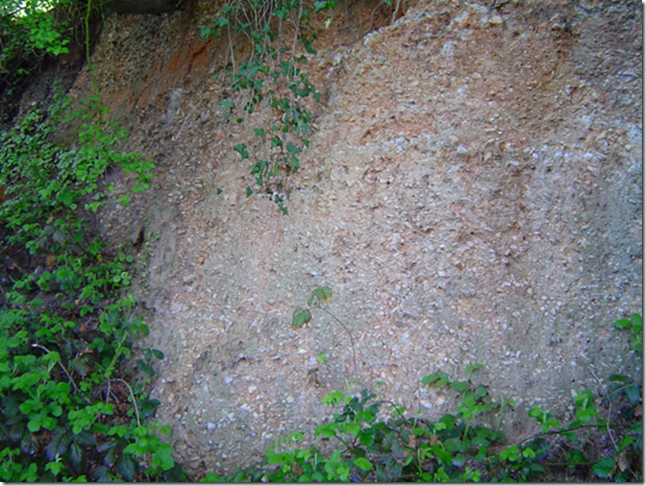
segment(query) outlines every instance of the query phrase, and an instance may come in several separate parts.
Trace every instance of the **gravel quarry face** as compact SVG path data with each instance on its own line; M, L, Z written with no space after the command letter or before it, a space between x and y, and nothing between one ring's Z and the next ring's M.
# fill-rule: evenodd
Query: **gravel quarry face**
M436 419L455 405L455 396L420 385L421 377L440 369L462 379L466 365L477 362L486 365L477 377L494 395L517 399L519 410L504 426L510 438L531 433L524 409L536 404L567 415L572 389L600 390L611 371L641 376L641 364L629 356L626 336L612 329L614 320L642 309L642 8L637 2L580 2L419 1L393 22L370 2L346 4L314 46L319 52L306 65L314 84L323 94L301 170L287 178L292 191L286 217L265 197L244 195L253 178L232 147L252 140L253 119L240 125L227 120L219 105L228 84L222 70L227 47L218 40L200 41L198 25L206 7L198 2L184 11L160 16L113 15L108 18L92 57L95 82L115 119L131 130L128 148L153 158L158 168L150 191L136 195L128 208L116 206L103 214L104 233L115 242L130 240L138 252L137 295L152 331L147 345L164 351L151 395L161 401L157 420L173 426L172 445L192 472L243 465L259 457L271 442L300 429L312 436L314 425L331 414L320 400L334 389L355 392L379 387L383 398L405 405L410 413ZM316 309L311 322L300 330L289 326L294 309L305 305L313 289L328 285L335 294L327 307L348 329ZM88 71L78 76L71 93L79 99L91 91ZM133 182L114 172L115 198Z

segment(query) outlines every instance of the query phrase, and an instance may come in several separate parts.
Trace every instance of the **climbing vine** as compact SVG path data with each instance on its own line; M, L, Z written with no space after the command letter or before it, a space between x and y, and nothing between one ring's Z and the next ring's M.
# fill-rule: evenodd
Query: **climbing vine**
M243 161L251 162L250 174L255 178L256 191L266 193L285 215L288 211L285 205L291 192L286 177L301 167L300 154L309 144L308 134L311 130L312 115L310 99L319 102L320 94L311 82L305 69L308 55L316 54L313 43L317 36L309 22L312 14L335 8L336 1L315 2L311 9L301 0L230 0L200 27L203 37L214 35L224 36L228 44L229 57L226 72L229 78L229 88L219 103L228 118L238 123L248 122L252 114L270 112L270 117L255 117L259 122L252 129L258 143L241 143L233 147ZM246 39L246 49L237 49L240 39ZM255 191L247 185L246 196L251 196Z

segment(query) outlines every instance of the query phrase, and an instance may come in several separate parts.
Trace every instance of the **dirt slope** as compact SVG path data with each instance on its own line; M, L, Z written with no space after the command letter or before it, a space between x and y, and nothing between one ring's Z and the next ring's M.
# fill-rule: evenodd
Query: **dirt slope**
M143 236L139 297L150 313L151 343L166 354L152 393L162 401L159 420L173 425L173 444L192 469L229 466L253 459L278 437L309 426L328 413L320 398L355 378L349 335L333 320L318 312L307 329L293 330L289 324L294 307L304 305L312 289L326 284L336 293L329 308L352 329L361 384L348 384L352 391L381 384L382 395L430 418L446 412L453 398L421 387L419 379L439 368L459 377L468 363L485 363L482 379L494 393L565 412L571 389L598 388L611 371L624 367L639 375L627 357L625 340L610 330L613 320L642 308L642 13L638 2L493 2L420 0L392 25L379 11L373 27L384 26L366 35L376 3L346 4L316 45L320 53L309 60L313 82L324 94L302 170L288 180L294 190L285 217L264 197L245 198L245 187L254 181L231 147L252 138L249 127L227 122L218 104L226 84L221 71L226 45L198 39L198 25L207 5L196 3L185 11L161 16L110 16L94 53L95 79L114 116L131 129L130 147L154 158L158 168L152 190L135 198L133 205L104 214L105 233L116 241ZM79 97L90 92L88 72L79 77L72 92ZM506 424L511 436L528 433L528 425L518 418ZM118 193L131 182L120 174L112 174Z

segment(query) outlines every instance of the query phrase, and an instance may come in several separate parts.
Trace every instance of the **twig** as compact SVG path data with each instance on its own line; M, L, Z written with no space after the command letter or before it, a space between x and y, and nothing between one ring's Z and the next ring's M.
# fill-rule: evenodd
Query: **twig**
M612 406L612 402L608 401L608 413L606 423L606 427L608 435L610 438L614 446L616 451L620 450L613 436L613 432L610 427L610 419Z
M560 435L567 432L572 432L581 429L588 428L592 428L601 429L602 426L595 424L582 424L574 428L562 429L556 430L543 433L544 432L537 433L517 443L518 446L521 446L530 441L542 436Z
M138 409L134 395L134 394L129 384L125 381L121 379L114 379L111 381L119 382L123 384L128 389L130 396L130 400L134 408L135 413L138 426L142 426L141 425Z
M402 0L396 0L395 8L392 13L391 24L391 25L395 22L397 13L399 12L400 6L400 1Z
M185 118L177 133L172 137L172 140L177 140L179 137L184 127L189 119L193 114L197 108L197 107L202 103L198 102L193 107L189 113Z
M359 378L358 368L356 358L355 348L353 336L351 332L341 320L332 313L320 305L320 303L317 303L317 307L329 315L339 323L345 330L348 334L350 338L353 357L353 361L355 370L355 375Z
M77 386L75 382L63 364L60 360L56 360L59 365L72 384L75 390L83 399L88 405L90 402L80 390ZM52 352L45 347L39 344L35 343L30 346L34 348L40 348L48 353Z

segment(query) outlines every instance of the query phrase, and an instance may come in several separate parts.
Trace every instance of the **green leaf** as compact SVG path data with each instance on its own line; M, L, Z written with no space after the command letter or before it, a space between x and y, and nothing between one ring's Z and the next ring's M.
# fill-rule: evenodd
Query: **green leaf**
M92 476L96 482L113 482L109 472L108 468L104 466L98 466L92 470Z
M87 430L83 430L78 434L74 437L75 443L76 442L80 445L85 446L89 446L93 447L96 446L96 442L94 436L91 432Z
M117 461L116 466L117 471L125 481L132 482L136 471L136 464L132 457L126 454L122 454Z
M365 433L365 431L359 433L359 438L360 444L366 447L373 445L375 441L373 433Z
M291 326L298 329L302 327L311 321L311 314L309 310L300 308L294 310Z
M632 384L625 389L626 396L628 400L632 406L636 406L639 402L642 397L641 388L635 384Z
M35 433L39 431L43 425L42 421L43 417L39 416L37 416L29 421L27 425L28 428L30 432Z
M108 448L106 453L103 458L103 462L107 467L112 468L114 465L117 459L117 457L119 450L117 447L113 447L109 449Z
M159 458L161 462L161 466L164 471L171 469L175 465L174 461L172 457L173 449L169 444L160 444L156 451L155 450L155 455Z
M124 437L128 430L128 426L126 425L117 425L110 428L107 435L117 435L118 437L122 438ZM108 448L113 446L108 446L106 445L107 449Z
M354 459L353 460L354 464L363 470L363 471L368 472L372 469L372 465L370 461L364 457L358 457Z
M55 461L57 457L62 457L67 451L70 441L70 437L68 431L60 429L52 438L46 448L46 456L49 461Z
M616 381L624 383L631 381L627 376L613 373L609 376L609 380L612 381Z
M75 471L80 471L82 464L84 460L84 452L81 448L77 442L73 442L70 447L70 461L72 466Z
M336 0L330 0L318 1L318 0L314 2L314 4L315 12L318 13L322 11L331 10L335 8L336 6Z
M155 373L153 369L148 365L141 360L137 360L137 368L146 374L151 377L153 377Z
M58 475L64 466L62 463L56 462L50 462L46 464L45 469L47 471L51 471L51 472L54 476Z
M569 441L573 442L577 440L577 435L572 431L566 431L568 430L559 433Z
M332 297L333 293L329 287L325 286L325 287L316 288L312 293L307 305L312 305L312 304L316 298L322 303L327 303L331 302Z
M484 365L480 363L472 363L474 364L467 365L465 368L465 372L468 374L470 374L477 370L485 368L484 367Z
M459 391L466 391L469 389L469 385L467 382L461 381L452 381L454 382L450 382L450 386L455 389Z
M528 447L524 449L522 453L524 457L531 459L533 459L536 457L536 453L532 448Z
M110 441L98 443L96 447L96 451L101 454L102 453L109 450L115 448L113 447L117 445L117 440L108 440Z
M436 381L440 378L438 374L436 373L432 373L434 374L427 375L422 378L422 384L427 384L432 383Z
M616 328L621 329L627 328L631 326L631 322L627 319L624 318L617 321L613 324Z
M507 460L513 462L517 460L518 458L518 447L516 446L512 446L507 449L503 450L499 453L499 456L500 460L505 461Z
M234 150L240 154L242 160L249 159L250 157L246 144L241 143L235 146L234 145Z
M615 460L610 457L606 457L596 462L592 465L592 469L597 476L603 479L608 478L612 473L615 468Z
M123 449L123 453L126 454L132 454L139 455L141 452L139 447L137 443L130 443Z
M160 404L160 401L156 399L151 399L153 400L146 400L143 404L141 408L141 413L142 417L147 418L153 415L156 409Z
M453 466L458 467L458 468L463 466L464 465L466 461L466 457L462 454L458 454L453 458L451 462Z
M23 342L23 340L19 338L15 337L10 337L6 342L6 344L7 348L11 349L19 347Z
M566 460L569 465L586 464L587 460L583 452L579 449L570 449L566 451Z
M333 391L335 392L331 392L322 399L322 403L324 404L328 404L334 406L338 404L343 402L345 397L344 396L342 392L338 390Z
M287 144L287 150L290 154L290 155L294 156L298 155L301 151L301 149L296 146L290 142L290 143Z
M216 20L215 18L214 25L215 27L220 28L231 24L228 18L220 16ZM223 10L224 13L228 13L224 8Z
M234 107L234 103L230 100L228 99L224 99L219 102L219 106L225 111L232 109Z

